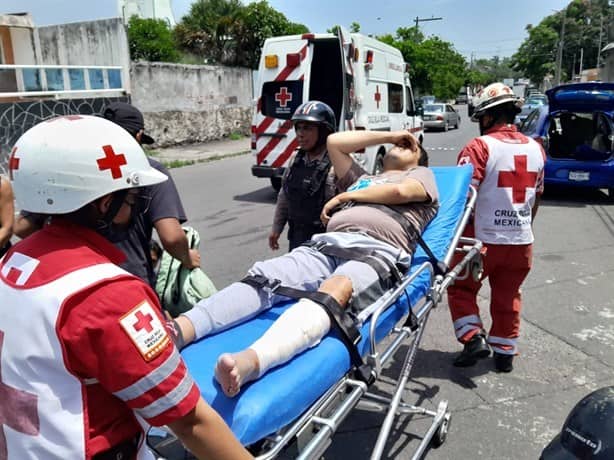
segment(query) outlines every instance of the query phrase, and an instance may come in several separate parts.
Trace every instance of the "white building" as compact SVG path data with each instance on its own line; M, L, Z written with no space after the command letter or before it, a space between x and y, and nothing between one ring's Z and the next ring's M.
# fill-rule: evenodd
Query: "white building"
M167 22L170 28L174 27L176 23L172 9L171 0L117 0L119 16L123 18L124 23L127 23L132 16L135 15L141 18L146 18L161 19Z

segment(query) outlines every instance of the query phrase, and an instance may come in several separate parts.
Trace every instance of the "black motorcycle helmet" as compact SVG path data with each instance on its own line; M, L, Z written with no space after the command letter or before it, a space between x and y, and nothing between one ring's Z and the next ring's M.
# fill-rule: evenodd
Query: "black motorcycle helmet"
M308 101L300 105L295 111L291 119L295 126L298 121L303 121L316 123L321 127L325 129L319 129L319 136L318 145L325 143L328 135L336 131L336 119L333 111L330 106L323 102L314 100L312 101Z
M614 386L609 386L595 391L582 399L572 410L564 423L561 431L542 452L540 460L605 460L614 459Z

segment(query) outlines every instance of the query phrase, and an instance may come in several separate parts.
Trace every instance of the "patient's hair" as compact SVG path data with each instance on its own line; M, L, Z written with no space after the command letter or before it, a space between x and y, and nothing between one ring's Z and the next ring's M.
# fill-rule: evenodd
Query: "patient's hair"
M418 147L420 150L420 156L418 161L418 165L421 166L428 167L429 163L429 159L427 151L424 148L420 143L418 143Z

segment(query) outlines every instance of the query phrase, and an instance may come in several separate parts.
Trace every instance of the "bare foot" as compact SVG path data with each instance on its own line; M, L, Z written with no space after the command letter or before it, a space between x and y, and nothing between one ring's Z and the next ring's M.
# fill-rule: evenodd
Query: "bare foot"
M234 397L240 392L241 385L255 379L258 375L259 371L259 364L257 356L253 350L248 348L240 352L232 354L226 353L222 354L218 359L215 370L215 376L223 391L229 397Z

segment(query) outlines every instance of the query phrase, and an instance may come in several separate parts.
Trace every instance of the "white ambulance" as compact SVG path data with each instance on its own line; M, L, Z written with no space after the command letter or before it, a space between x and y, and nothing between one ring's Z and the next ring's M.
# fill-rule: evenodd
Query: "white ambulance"
M265 40L260 61L252 129L251 147L255 162L251 169L254 176L270 178L272 185L279 190L284 170L297 145L291 117L296 108L302 103L309 100L319 100L328 104L334 111L338 125L338 130L390 130L409 129L422 143L423 137L423 122L415 104L406 64L399 50L376 39L357 33L349 34L341 28L337 34L310 34L276 37ZM381 170L383 157L388 145L376 145L356 154L355 158L367 171L375 173Z

